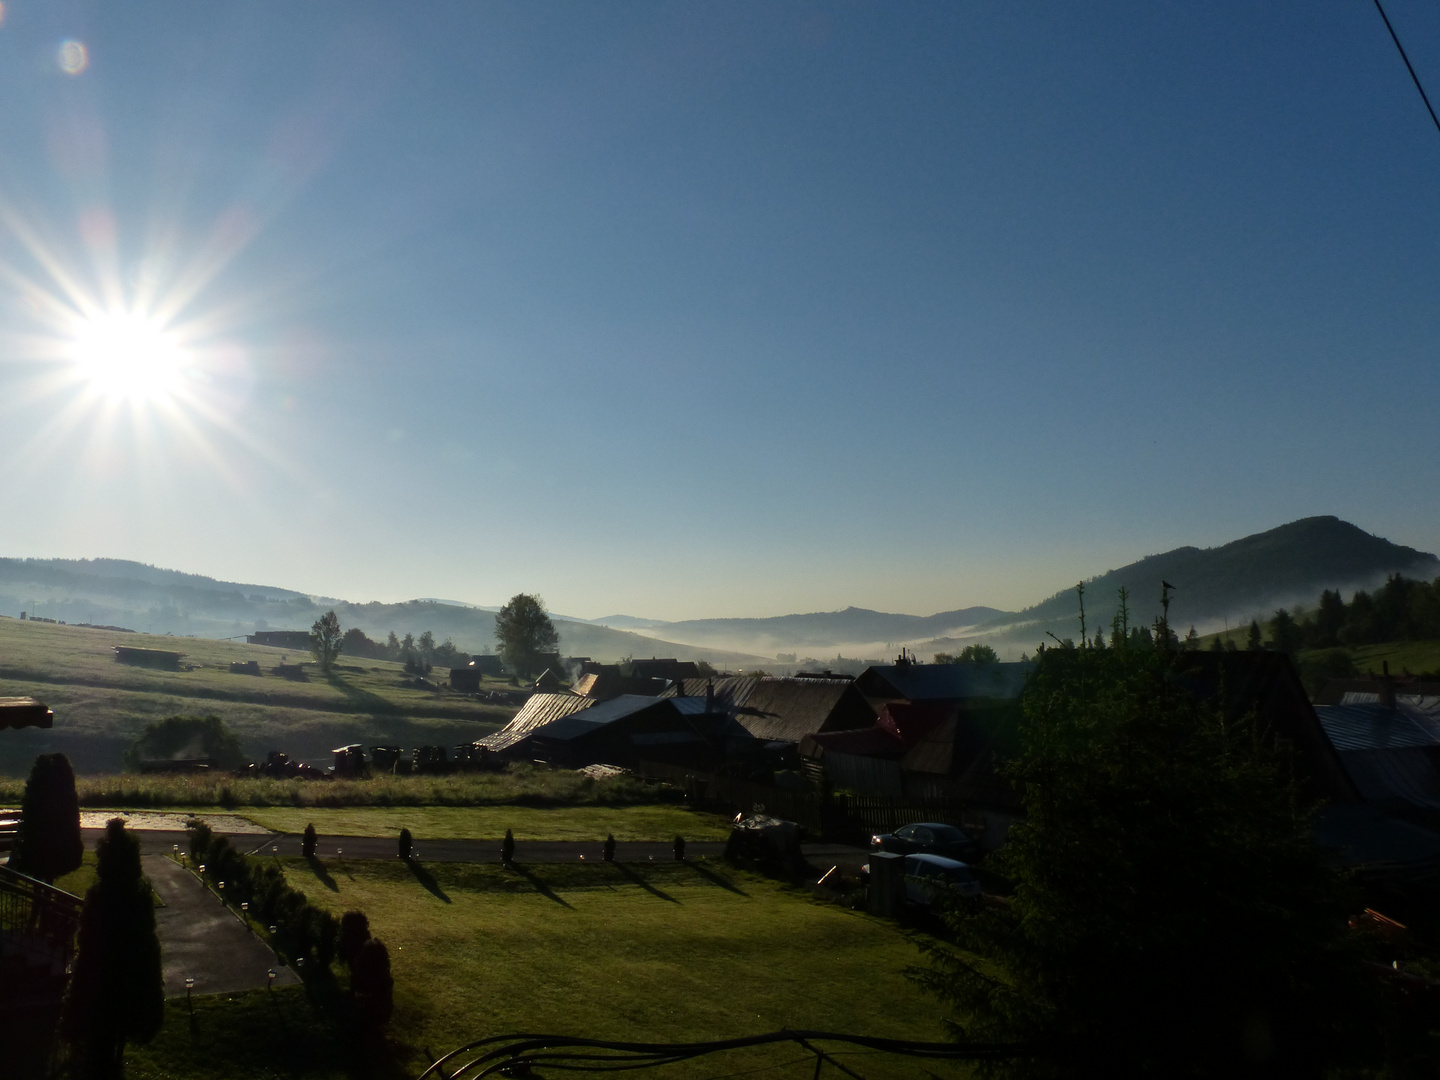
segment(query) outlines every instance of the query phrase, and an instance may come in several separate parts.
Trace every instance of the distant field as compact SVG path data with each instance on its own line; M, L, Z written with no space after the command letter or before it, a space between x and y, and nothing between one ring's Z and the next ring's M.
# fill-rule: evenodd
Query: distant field
M0 775L24 775L37 752L64 750L80 772L117 771L123 749L150 721L179 713L219 714L239 735L248 754L257 758L273 748L297 758L328 764L330 748L350 742L391 742L406 746L468 742L500 727L515 710L483 704L457 694L402 685L404 675L398 663L342 658L340 669L328 680L312 669L303 680L279 677L273 670L285 655L290 663L309 658L277 649L232 642L127 634L0 618L0 696L34 695L46 701L57 715L53 730L6 731L0 739ZM165 671L117 663L112 650L116 644L184 652L183 671ZM258 660L261 676L230 674L232 660Z

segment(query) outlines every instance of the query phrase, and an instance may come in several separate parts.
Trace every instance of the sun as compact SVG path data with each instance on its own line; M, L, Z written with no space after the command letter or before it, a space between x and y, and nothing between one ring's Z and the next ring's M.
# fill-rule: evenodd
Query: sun
M92 314L75 326L69 353L81 380L92 393L113 401L127 400L134 403L163 403L173 397L181 388L187 365L186 351L164 325L154 319L128 312Z

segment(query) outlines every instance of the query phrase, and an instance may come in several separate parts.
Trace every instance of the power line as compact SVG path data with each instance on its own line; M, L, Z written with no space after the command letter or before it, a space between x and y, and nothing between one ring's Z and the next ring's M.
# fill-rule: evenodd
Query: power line
M1429 99L1382 5L1381 0L1374 0L1374 4L1379 12L1420 96L1426 107L1438 132L1440 132L1440 120L1431 104Z

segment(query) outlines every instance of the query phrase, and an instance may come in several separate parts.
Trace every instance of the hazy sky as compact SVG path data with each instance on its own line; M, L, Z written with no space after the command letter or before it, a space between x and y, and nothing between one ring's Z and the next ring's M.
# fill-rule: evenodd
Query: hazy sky
M1115 565L1187 542L1208 547L1309 514L1334 513L1398 542L1440 550L1440 444L1432 422L1440 384L1440 139L1370 0L1281 2L985 3L78 3L6 0L0 33L0 555L117 557L359 600L439 596L492 605L523 588L563 613L678 618L862 607L921 613L980 603L1016 608ZM1426 87L1440 100L1440 4L1389 0L1386 7Z

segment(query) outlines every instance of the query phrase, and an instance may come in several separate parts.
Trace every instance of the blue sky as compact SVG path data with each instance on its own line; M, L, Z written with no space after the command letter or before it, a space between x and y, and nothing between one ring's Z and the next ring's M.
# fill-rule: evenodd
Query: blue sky
M1310 514L1333 513L1398 542L1440 550L1440 446L1427 419L1440 384L1440 140L1369 0L1282 3L902 4L83 4L6 0L0 36L0 554L118 558L363 600L439 596L491 605L525 589L567 614L682 618L863 607L922 613L975 604L1016 608L1120 563L1186 543L1209 546ZM1388 0L1387 9L1431 95L1440 96L1440 8L1423 0ZM141 359L133 385L97 369L116 355Z

